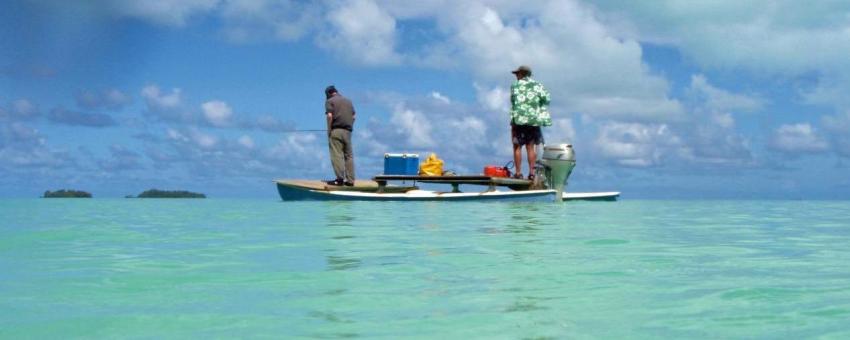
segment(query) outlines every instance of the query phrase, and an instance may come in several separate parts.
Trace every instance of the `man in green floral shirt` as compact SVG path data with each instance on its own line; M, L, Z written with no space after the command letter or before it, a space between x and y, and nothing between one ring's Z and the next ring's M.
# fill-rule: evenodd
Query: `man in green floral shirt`
M514 178L522 178L522 159L521 150L523 145L525 146L529 165L529 179L534 179L533 173L536 160L536 153L535 146L544 143L541 126L552 126L551 117L548 108L550 101L550 95L543 85L531 78L532 73L530 67L523 65L512 71L517 80L511 87L511 108L510 112L511 122L511 132L513 147L515 171Z

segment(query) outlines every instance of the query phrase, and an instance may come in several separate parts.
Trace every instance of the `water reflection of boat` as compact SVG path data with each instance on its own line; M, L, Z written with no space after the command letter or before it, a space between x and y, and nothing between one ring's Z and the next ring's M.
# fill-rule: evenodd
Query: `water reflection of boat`
M535 180L474 175L470 176L427 176L405 175L378 175L368 181L358 180L354 186L336 186L313 180L275 180L280 197L285 201L300 200L356 200L379 201L423 201L508 200L513 201L538 200L602 199L615 200L619 193L586 193L579 195L562 192L575 165L574 151L568 143L544 147L542 159L535 170ZM451 191L423 190L417 184L447 184L451 186ZM485 189L474 191L461 191L461 184L466 190L470 185ZM508 188L511 190L498 190L501 188Z
M596 201L615 201L619 198L620 192L576 192L574 193L564 192L562 198L565 201L577 200Z

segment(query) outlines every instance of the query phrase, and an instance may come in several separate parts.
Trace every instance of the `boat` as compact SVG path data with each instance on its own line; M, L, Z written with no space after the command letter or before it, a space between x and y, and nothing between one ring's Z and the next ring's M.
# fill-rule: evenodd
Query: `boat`
M572 193L564 192L562 196L562 200L567 201L576 201L580 200L583 201L617 201L620 195L620 192L576 192Z
M517 188L527 188L533 181L482 176L375 176L371 181L356 181L353 187L329 185L322 181L300 180L275 180L281 200L287 201L310 200L361 200L384 201L449 201L494 200L529 201L552 200L555 196L557 191L550 189L531 189L502 191L494 188L504 186L511 186ZM452 184L452 191L423 190L417 184ZM486 190L480 191L464 192L460 190L460 185L478 185L487 186ZM388 185L389 181L402 181L411 185Z
M563 192L575 164L574 152L571 144L544 145L542 159L536 163L534 180L476 175L434 176L404 175L378 175L369 180L357 180L353 186L338 186L315 180L291 179L280 179L275 181L279 195L283 201L319 200L390 201L479 201L488 200L529 201L560 201L578 199L596 199L615 200L619 193L588 193L580 196ZM452 190L442 191L420 188L420 184L449 184ZM472 186L483 189L468 191L461 191L461 184L465 190ZM499 190L507 187L510 190Z

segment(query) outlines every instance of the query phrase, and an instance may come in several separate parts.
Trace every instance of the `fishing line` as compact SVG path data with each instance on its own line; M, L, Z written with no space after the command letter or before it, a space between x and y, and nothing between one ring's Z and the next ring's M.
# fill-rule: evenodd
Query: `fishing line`
M308 132L327 132L327 129L297 129L293 130L282 131L279 133L289 133Z

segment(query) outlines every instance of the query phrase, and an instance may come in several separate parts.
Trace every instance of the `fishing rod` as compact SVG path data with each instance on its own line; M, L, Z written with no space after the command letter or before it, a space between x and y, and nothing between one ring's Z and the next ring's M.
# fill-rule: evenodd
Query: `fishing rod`
M310 132L326 132L329 130L325 129L292 129L294 130L281 131L281 133L291 133Z

